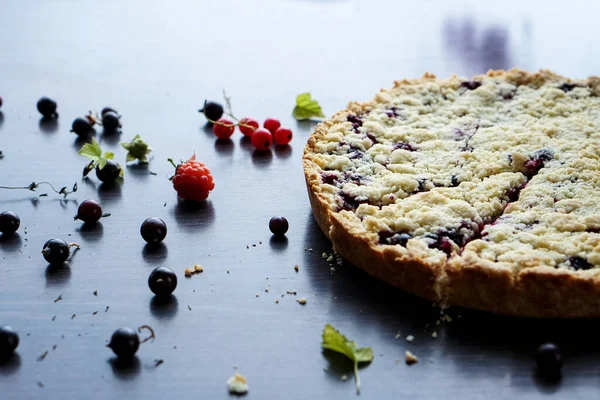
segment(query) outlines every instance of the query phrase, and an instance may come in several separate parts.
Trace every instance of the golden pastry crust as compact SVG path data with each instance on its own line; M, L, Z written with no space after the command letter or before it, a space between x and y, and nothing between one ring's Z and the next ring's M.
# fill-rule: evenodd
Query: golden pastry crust
M582 81L574 81L545 70L534 73L514 69L509 71L495 71L467 80L454 76L443 81L427 73L421 79L397 81L392 90L382 90L371 102L350 102L348 107L316 127L305 148L303 163L310 202L316 221L332 243L336 252L376 278L432 301L511 315L539 317L600 317L600 235L598 231L600 217L585 200L599 191L600 151L594 142L600 116L600 78L592 77ZM437 116L463 112L453 100L466 91L474 91L482 86L470 104L485 103L476 127L460 150L455 149ZM428 175L426 184L416 190L414 167L419 161L415 148L427 152L433 147L442 148L442 153L432 153L436 163L445 150L466 161L452 178L436 164L438 172ZM508 118L520 119L525 106L523 124L536 131L544 130L544 135L509 133L501 141L516 139L504 148L493 140L504 120L494 120L494 107L505 112ZM375 114L368 128L375 131L376 140L365 141L362 124L348 126L349 117L371 114ZM388 107L393 104L412 107L438 123L419 127L419 118ZM592 139L575 148L573 137L560 126L564 121L577 125L577 134ZM501 154L509 152L508 161L499 161L484 172L478 163L489 159L494 150ZM367 183L338 183L342 171L365 174ZM428 112L432 93L454 103ZM546 117L532 102L541 102L550 109L549 117L559 116L540 125L534 123ZM359 164L343 153L355 151L371 159L369 165ZM392 234L406 231L409 239L391 241L380 233L388 231ZM502 103L498 95L509 101L519 97L518 113ZM448 121L460 120L464 127L471 111L467 109L462 116L452 115ZM350 205L340 206L340 193L350 193ZM413 121L411 130L395 122L395 118ZM323 182L328 171L334 171L332 182ZM353 141L350 151L345 142L350 136ZM572 175L577 177L565 180L565 171ZM450 235L451 241L434 232ZM389 148L400 140L403 146ZM478 131L483 139L472 139ZM426 206L421 213L413 209ZM555 196L554 203L544 198ZM399 185L389 191L390 183Z

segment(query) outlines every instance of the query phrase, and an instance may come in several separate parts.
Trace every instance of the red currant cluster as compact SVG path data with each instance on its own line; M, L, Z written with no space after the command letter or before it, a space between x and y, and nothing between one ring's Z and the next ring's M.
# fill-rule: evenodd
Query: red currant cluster
M274 142L277 145L287 145L293 138L292 132L289 128L281 126L280 121L274 118L267 118L263 124L263 128L259 128L259 122L255 119L250 117L246 117L239 120L237 124L226 118L221 118L216 121L213 126L213 133L220 139L227 139L233 134L236 126L238 126L241 133L246 137L250 137L252 145L259 150L266 150L271 147Z

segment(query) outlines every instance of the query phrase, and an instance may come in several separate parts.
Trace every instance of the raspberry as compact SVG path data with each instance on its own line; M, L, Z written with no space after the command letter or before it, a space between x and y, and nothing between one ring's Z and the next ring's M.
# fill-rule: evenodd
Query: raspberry
M274 140L277 145L286 145L292 140L293 134L292 136L292 132L289 128L283 127L279 127L275 132L274 136Z
M220 118L213 126L213 131L216 136L220 139L226 139L230 137L234 132L235 126L233 122L224 118Z
M260 128L255 131L251 138L251 142L254 147L259 150L267 150L272 144L273 140L272 135L268 130L264 128Z
M210 191L214 189L214 185L213 178L209 170L202 162L196 161L195 153L189 160L178 165L175 165L171 158L169 161L176 167L175 175L169 179L173 182L173 187L177 192L179 197L185 200L190 200L199 202L205 200L208 196Z
M263 124L264 128L271 132L273 135L276 131L281 125L280 121L274 118L267 118L264 122Z
M259 124L257 120L253 118L249 117L245 117L240 120L238 124L240 130L244 136L246 136L251 137L254 132L259 128Z

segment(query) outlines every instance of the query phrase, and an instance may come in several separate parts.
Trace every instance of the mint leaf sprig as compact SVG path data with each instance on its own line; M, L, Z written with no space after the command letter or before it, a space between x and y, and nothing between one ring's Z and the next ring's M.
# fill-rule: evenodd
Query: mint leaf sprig
M343 335L330 324L326 324L322 336L322 349L329 350L344 355L352 361L354 365L354 373L356 388L356 393L360 395L360 378L358 372L358 367L360 363L369 363L374 359L372 348L368 347L359 348L355 341L351 341Z
M114 159L114 152L104 152L103 154L101 147L94 137L91 144L89 143L84 144L77 154L79 154L91 160L86 166L83 171L83 177L87 176L94 168L98 167L99 170L102 170L106 165L108 161ZM123 176L123 169L118 163L120 170L120 175Z
M296 99L296 105L292 112L293 117L297 120L308 120L316 118L324 118L325 116L320 105L316 100L312 99L311 94L307 92L299 94Z

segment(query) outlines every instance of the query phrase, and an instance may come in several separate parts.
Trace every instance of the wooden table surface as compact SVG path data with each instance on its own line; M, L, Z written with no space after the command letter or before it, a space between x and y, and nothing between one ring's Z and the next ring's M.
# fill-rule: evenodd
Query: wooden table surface
M249 399L355 399L353 380L342 381L350 366L321 354L320 336L325 323L331 323L362 346L372 346L376 360L361 371L363 399L482 399L597 398L600 391L600 324L592 321L543 321L508 318L461 310L449 310L452 322L437 323L440 312L429 303L380 284L349 265L331 267L321 256L332 249L313 219L307 198L300 159L313 123L297 123L290 117L296 95L309 90L330 116L351 100L365 100L397 79L420 77L426 70L445 77L453 73L470 76L494 68L550 69L576 78L599 73L600 3L585 1L437 1L282 0L122 1L31 0L0 3L0 95L4 100L0 115L0 185L25 185L41 179L62 186L79 182L79 191L64 200L52 194L41 198L29 191L0 191L0 211L13 210L22 218L18 236L0 238L0 325L12 325L22 337L17 356L0 366L0 399L162 399L228 399L226 380L237 370L249 378ZM110 104L124 116L121 136L95 135L103 147L124 163L125 151L117 144L139 133L155 149L149 166L127 166L123 183L106 189L94 178L80 180L85 160L76 154L82 144L69 132L72 119ZM230 142L218 143L197 110L205 98L221 100L221 89L227 89L237 116L278 117L296 133L290 148L258 156L237 132ZM212 170L217 185L208 202L197 209L178 202L168 178L173 171L166 158L185 159L195 153ZM142 345L134 365L123 370L111 364L112 353L104 346L115 328L145 324L155 328L157 340ZM546 339L560 343L566 356L562 380L556 385L540 380L533 371L535 348ZM82 244L69 266L57 272L49 271L40 253L44 241L56 237ZM173 302L157 304L147 286L148 273L159 264L172 268L180 278ZM165 219L169 231L163 247L149 252L139 234L140 223L150 215ZM97 199L111 216L89 231L72 219L79 201ZM42 124L34 104L43 95L57 99L60 116L56 124ZM286 242L272 241L267 222L276 214L290 220ZM202 263L205 273L186 279L183 269ZM405 349L417 355L421 362L411 367L404 364ZM305 307L295 300L306 296Z

